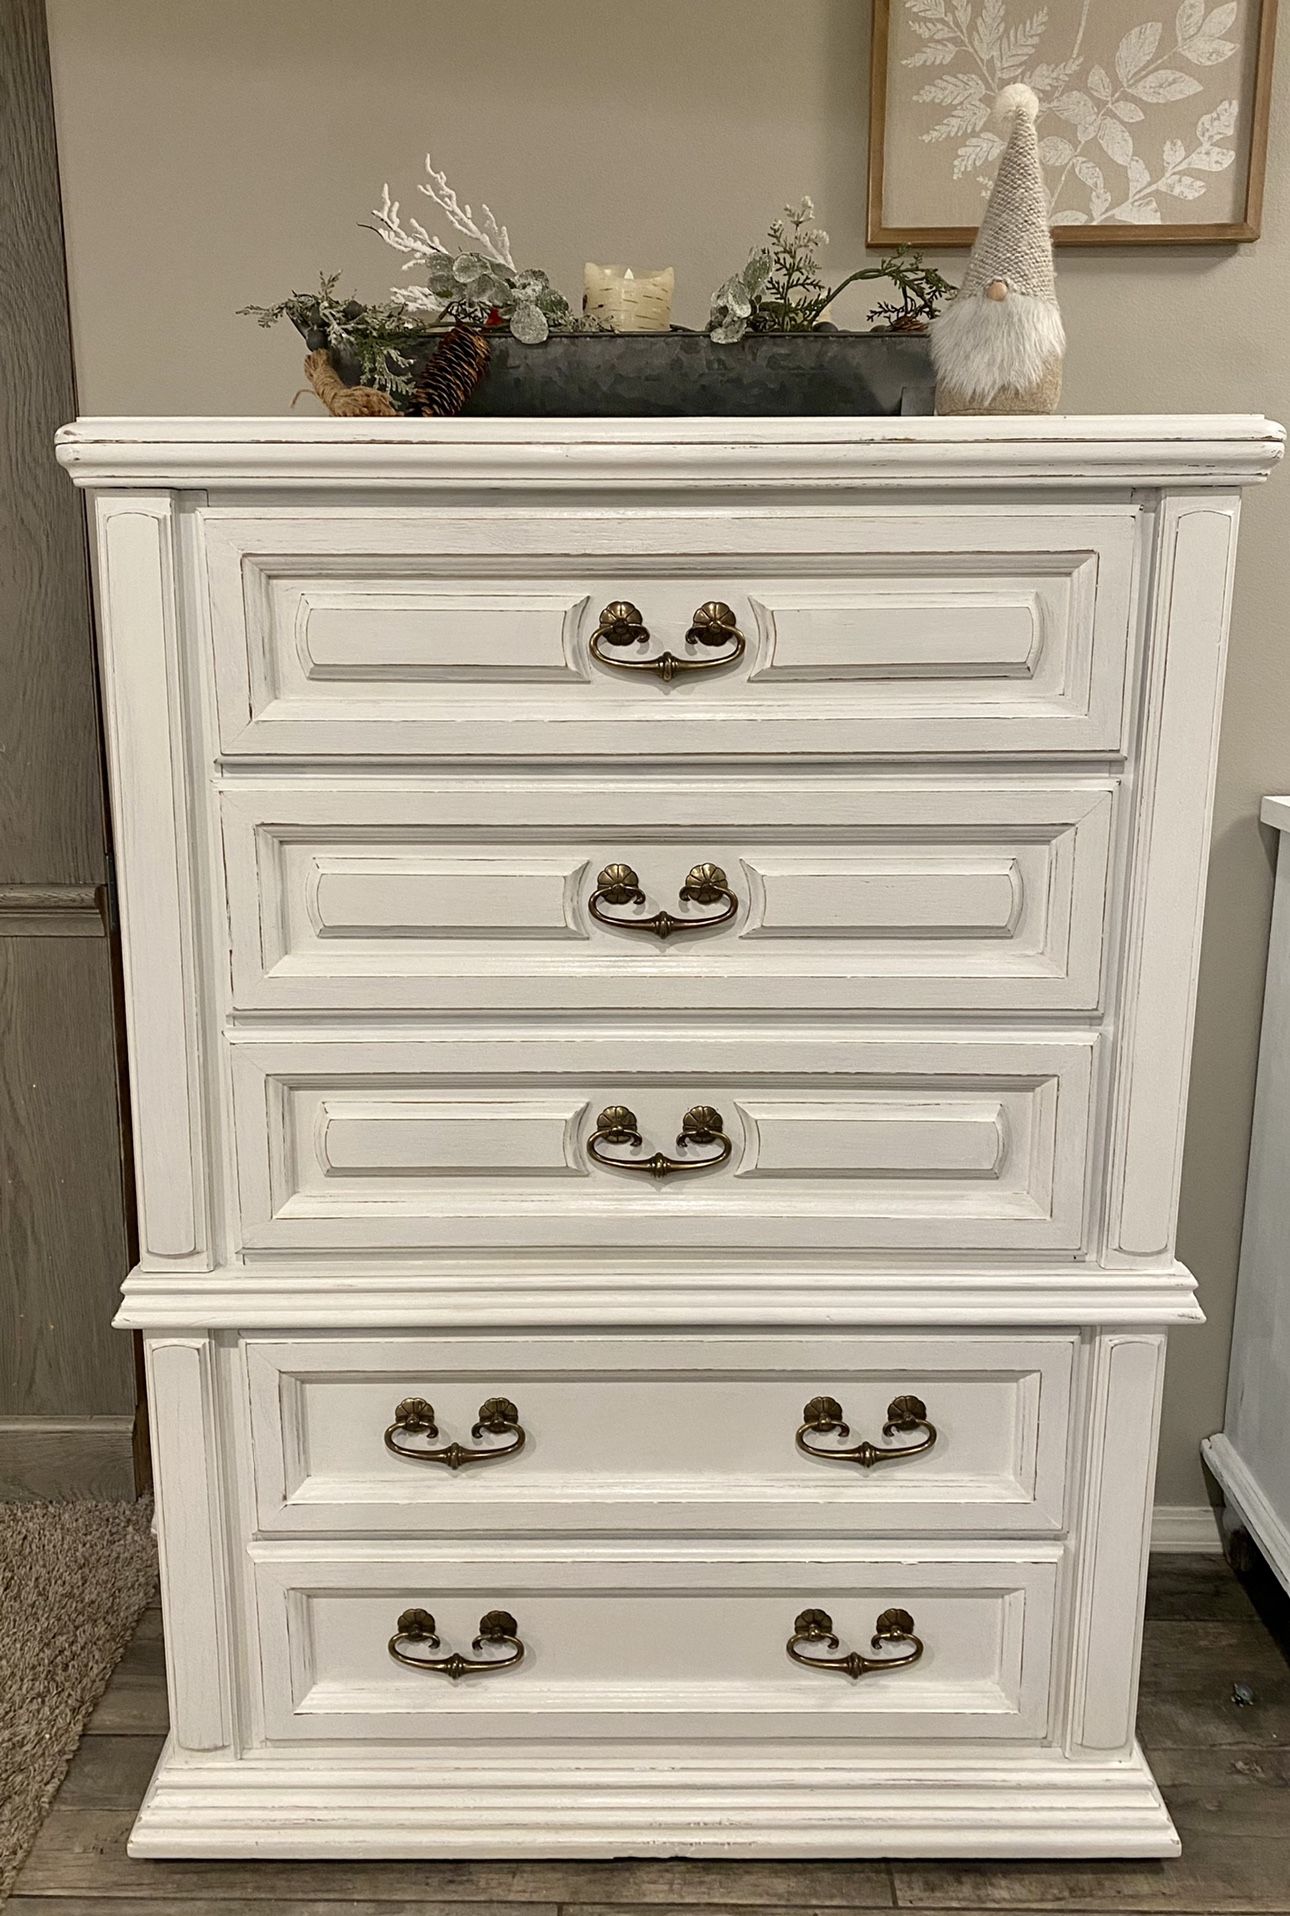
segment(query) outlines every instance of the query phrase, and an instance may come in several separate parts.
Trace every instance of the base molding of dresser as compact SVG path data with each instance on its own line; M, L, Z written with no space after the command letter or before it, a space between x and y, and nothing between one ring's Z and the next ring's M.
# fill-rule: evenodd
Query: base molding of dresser
M1221 1432L1202 1441L1201 1450L1203 1458L1223 1492L1225 1502L1241 1521L1284 1588L1290 1592L1290 1527L1282 1520L1271 1498L1227 1435Z
M1142 1752L1110 1765L1040 1756L975 1762L960 1756L895 1763L890 1753L796 1762L646 1762L537 1758L452 1765L449 1775L430 1774L424 1752L407 1760L347 1760L343 1769L324 1758L257 1756L222 1761L181 1755L168 1743L130 1837L129 1852L137 1857L392 1858L599 1858L655 1856L743 1859L762 1857L1148 1858L1179 1855L1180 1842Z

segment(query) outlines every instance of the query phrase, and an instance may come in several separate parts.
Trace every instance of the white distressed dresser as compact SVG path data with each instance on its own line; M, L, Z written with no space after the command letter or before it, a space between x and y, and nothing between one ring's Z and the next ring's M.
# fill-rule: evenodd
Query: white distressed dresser
M133 1837L142 1855L1162 1855L1177 1842L1133 1732L1164 1333L1199 1314L1173 1233L1212 775L1241 486L1267 476L1283 434L1257 417L1080 419L511 422L84 420L60 435L59 456L92 499L125 965L141 1247L119 1320L147 1337L173 1732Z

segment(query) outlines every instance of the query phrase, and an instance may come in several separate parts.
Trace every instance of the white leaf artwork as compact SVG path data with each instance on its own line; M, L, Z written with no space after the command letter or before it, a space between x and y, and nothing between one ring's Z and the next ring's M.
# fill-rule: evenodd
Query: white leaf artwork
M1215 184L1236 165L1238 129L1246 135L1249 59L1259 29L1257 0L1165 0L1156 17L1135 19L1134 0L1052 0L1045 7L1028 0L890 0L905 36L892 53L898 66L924 69L925 79L907 95L924 117L908 133L925 143L932 175L988 190L1002 144L990 121L993 98L1004 86L1022 81L1040 96L1038 137L1053 226L1141 225L1231 219L1233 183ZM1224 201L1222 212L1182 210L1212 193Z
M1122 85L1128 86L1136 74L1152 60L1162 35L1162 23L1150 22L1135 27L1121 42L1116 54L1116 70Z
M1179 100L1201 91L1201 83L1192 76L1170 69L1161 69L1146 75L1133 87L1138 99L1151 103L1162 103Z

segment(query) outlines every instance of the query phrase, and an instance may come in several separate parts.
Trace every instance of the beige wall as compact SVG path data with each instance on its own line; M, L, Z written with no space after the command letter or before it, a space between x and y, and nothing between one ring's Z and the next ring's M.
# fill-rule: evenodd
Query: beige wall
M311 285L324 265L370 298L392 282L394 257L359 226L386 180L409 203L427 145L465 199L486 199L510 225L517 252L575 291L584 257L677 266L679 320L700 322L711 286L741 262L783 199L813 193L842 267L858 256L863 234L869 5L859 0L367 0L49 0L80 407L88 413L271 413L284 411L299 380L299 345L287 331L262 332L233 309ZM1281 617L1290 595L1285 476L1249 499L1223 742L1180 1248L1199 1275L1208 1324L1174 1338L1159 1499L1194 1504L1203 1497L1197 1442L1221 1423L1270 893L1271 846L1256 821L1260 793L1290 787L1290 666ZM1290 364L1284 346L1290 297L1290 49L1285 49L1275 92L1265 240L1243 248L1130 249L1062 255L1061 292L1070 338L1066 402L1071 411L1254 410L1290 417Z

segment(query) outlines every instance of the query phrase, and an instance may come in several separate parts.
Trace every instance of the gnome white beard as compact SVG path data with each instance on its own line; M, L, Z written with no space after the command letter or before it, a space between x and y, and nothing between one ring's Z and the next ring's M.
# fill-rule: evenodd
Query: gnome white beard
M987 404L1006 389L1025 391L1039 382L1064 350L1065 336L1059 309L1051 301L1010 290L1001 301L982 295L961 295L950 303L931 328L933 360L939 382L970 404Z

